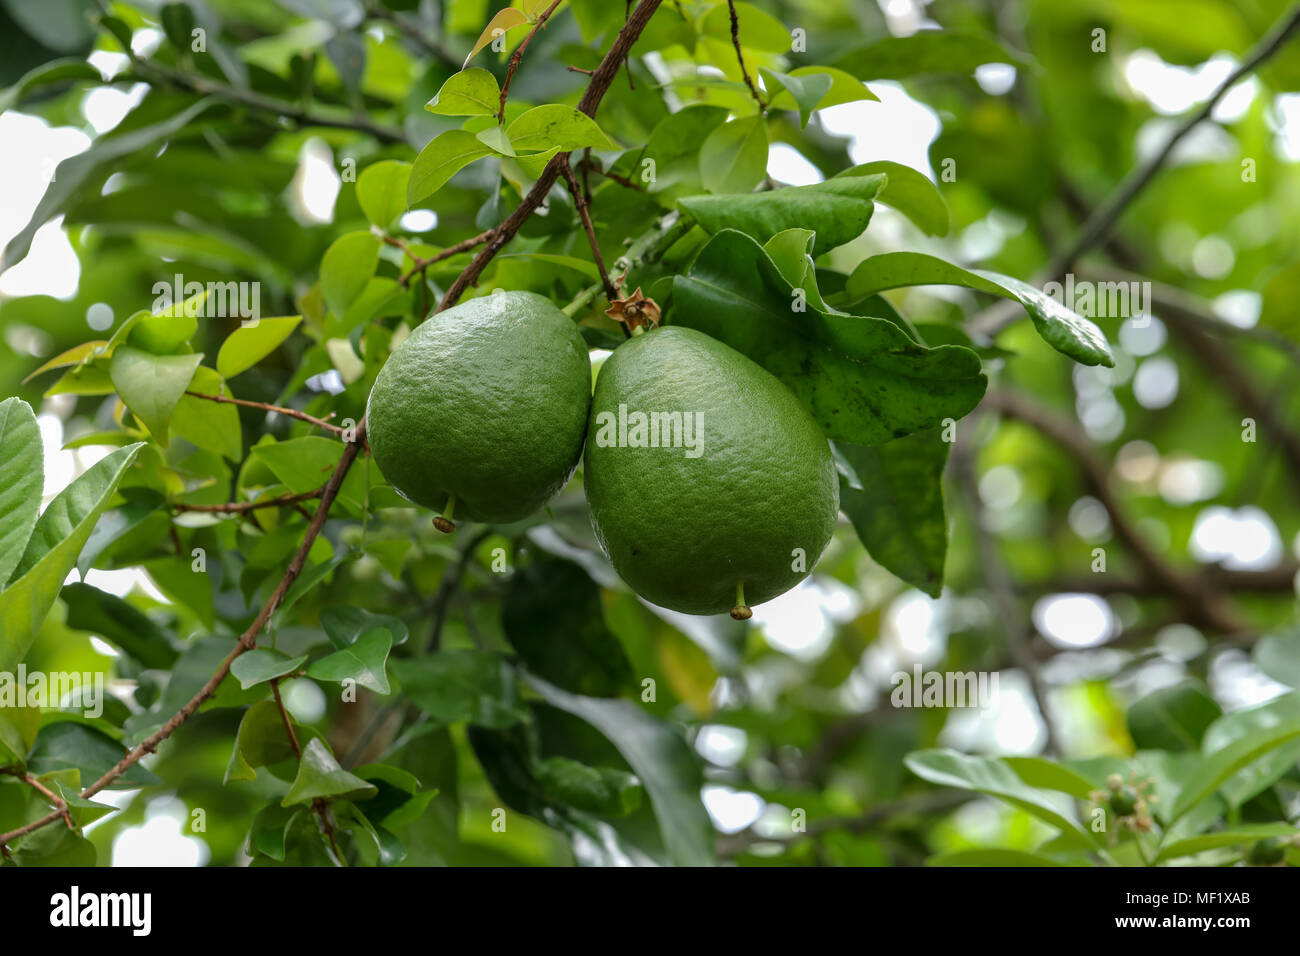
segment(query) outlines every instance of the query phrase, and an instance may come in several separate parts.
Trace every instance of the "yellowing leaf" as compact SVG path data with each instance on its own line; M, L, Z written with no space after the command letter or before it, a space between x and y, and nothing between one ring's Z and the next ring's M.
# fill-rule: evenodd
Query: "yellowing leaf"
M512 8L506 8L499 11L485 27L462 66L463 70L475 55L498 36L517 26L523 25L528 22L528 18L522 11Z

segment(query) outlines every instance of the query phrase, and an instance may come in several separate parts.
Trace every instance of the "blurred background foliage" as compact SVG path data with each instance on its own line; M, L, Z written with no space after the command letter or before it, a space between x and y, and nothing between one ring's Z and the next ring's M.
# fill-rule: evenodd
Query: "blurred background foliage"
M1018 322L988 344L977 325L997 305L969 290L921 286L887 296L932 341L963 341L963 325L986 350L991 399L959 426L945 484L951 538L942 595L922 595L874 563L845 521L810 581L742 623L653 610L621 586L597 549L577 480L546 513L520 526L446 538L390 496L363 527L359 500L344 499L311 557L333 576L303 595L276 631L276 648L293 655L320 642L330 609L359 608L401 619L410 635L393 668L414 704L368 692L344 706L305 677L284 686L290 709L352 768L381 759L434 791L425 811L393 826L409 864L555 864L666 857L649 805L608 740L537 692L519 699L534 715L526 733L442 721L420 709L418 651L516 647L531 639L573 652L594 629L614 635L636 679L656 682L645 712L684 728L694 763L674 779L684 801L701 785L721 859L750 864L903 865L982 846L1032 852L1052 831L1023 809L926 784L904 764L909 752L943 746L974 754L1091 758L1144 778L1198 747L1213 718L1293 692L1300 682L1296 571L1300 536L1300 49L1294 44L1233 90L1143 190L1107 241L1076 265L1080 280L1140 276L1156 284L1151 320L1098 317L1116 355L1115 369L1077 367ZM39 365L149 304L156 281L259 281L264 316L304 315L299 333L237 379L238 397L356 421L396 324L420 306L399 289L357 351L337 348L355 329L328 327L317 278L323 253L339 235L368 227L347 170L400 158L461 121L422 108L459 66L499 1L197 0L182 4L0 0L0 153L11 168L2 185L7 274L0 285L0 389L37 407L56 475L85 468L122 412L114 397L50 391L53 375L27 379ZM805 53L766 41L747 7L746 54L768 68L834 64L866 83L881 100L824 108L802 129L797 113L772 111L768 173L778 183L807 183L874 159L902 161L936 179L952 216L947 236L928 236L893 209L878 207L868 232L820 260L826 292L868 254L912 249L1029 280L1288 10L1284 0L836 0L756 0L754 7L807 34ZM88 583L120 595L182 643L170 687L76 625L65 594L28 658L29 670L115 672L141 707L199 684L275 585L307 522L288 510L253 522L181 520L182 556L154 481L130 481ZM247 783L223 784L242 710L209 706L148 763L159 781L89 832L102 861L245 862L251 819L266 820L287 782L265 769ZM641 144L681 101L746 108L744 89L662 82L706 64L713 75L739 80L727 33L696 29L716 3L664 3L600 108L601 127L621 144ZM534 40L513 81L512 98L576 103L591 70L626 14L622 3L571 0ZM396 230L426 254L477 234L514 209L527 178L491 159L468 168ZM566 303L591 280L562 261L519 254L590 255L559 192L482 277L480 288L534 288ZM892 708L891 676L919 664L926 670L999 672L999 705L986 711ZM563 825L515 758L532 746L547 758L554 785L571 761L602 769L588 828ZM592 172L592 211L607 263L662 210L652 197ZM183 477L187 504L225 503L239 472L216 454L177 442L157 465ZM1228 815L1242 824L1293 818L1300 778L1291 762ZM241 448L313 434L304 423L239 408ZM12 84L59 57L94 65L24 91ZM336 120L337 127L279 119L256 104L263 95ZM193 347L213 356L237 320L201 321ZM286 861L323 862L320 843L288 827ZM1185 731L1166 741L1134 705L1144 699ZM468 262L468 253L428 269L437 296ZM936 26L966 42L926 47L898 42ZM31 218L44 191L63 194L55 226ZM210 573L196 590L188 569L190 547L207 548ZM49 181L55 159L85 150L97 159ZM382 479L364 459L351 477L383 498ZM207 29L206 54L176 44L194 23ZM387 249L378 275L394 281L410 261ZM619 802L618 841L597 824L611 799ZM474 62L502 77L507 54L487 50ZM524 811L495 833L493 811L504 803ZM1207 615L1212 602L1240 626L1227 635ZM127 62L123 38L148 65Z

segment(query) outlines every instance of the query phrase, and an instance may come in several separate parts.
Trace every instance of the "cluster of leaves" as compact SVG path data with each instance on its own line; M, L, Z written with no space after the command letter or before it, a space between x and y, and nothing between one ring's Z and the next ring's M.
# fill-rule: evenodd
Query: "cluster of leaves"
M40 513L39 435L29 407L14 399L0 405L0 555L15 555L0 596L0 670L109 671L122 693L101 716L0 710L0 833L49 815L51 802L25 775L65 801L75 827L55 823L14 840L17 863L85 862L148 811L140 800L83 837L77 828L109 811L81 793L154 736L237 654L194 718L161 741L158 756L110 780L113 787L162 786L205 815L212 858L267 864L552 862L705 864L715 859L715 831L699 797L706 778L746 785L770 803L831 820L896 798L922 781L996 797L1052 828L1047 845L976 855L940 832L944 862L1159 862L1287 834L1283 804L1299 758L1293 697L1226 717L1194 685L1140 699L1128 712L1130 760L986 759L932 750L947 713L902 714L820 766L788 766L787 751L814 755L841 712L827 705L881 633L882 600L839 626L829 652L802 671L736 621L686 618L644 605L619 584L593 539L578 486L533 520L440 538L354 447L371 385L394 345L481 260L478 289L530 289L567 304L592 347L614 348L622 337L604 313L602 267L662 305L665 321L702 330L763 365L805 403L834 444L846 517L819 575L866 594L972 585L972 557L951 561L942 484L953 424L981 403L991 373L1052 393L1068 360L1087 370L1117 363L1104 332L1024 281L1045 252L1028 237L992 269L967 269L934 255L881 248L868 228L879 204L897 212L929 246L1000 208L1038 218L1053 165L1004 100L971 100L969 73L982 63L1027 64L984 27L860 40L862 9L821 4L667 3L648 20L598 112L583 97L630 11L602 0L443 3L432 21L423 7L287 1L261 7L114 4L89 33L57 37L11 13L39 41L71 56L23 65L0 101L69 123L86 87L144 81L148 91L120 124L63 164L3 262L21 259L42 223L61 214L84 270L72 304L35 296L0 305L0 321L50 330L56 346L46 362L0 359L0 373L36 382L90 423L64 446L114 448ZM934 148L964 171L943 193L921 172L888 160L855 165L814 119L820 109L877 98L865 81L956 76L962 81L933 95L955 114ZM904 315L898 290L937 284L1013 301L1032 321L1009 337L1020 359L961 328L959 308ZM1075 810L1113 774L1155 780L1154 833L1078 823ZM344 179L328 225L302 214L300 154L325 143ZM749 736L754 767L705 767L683 731L720 723ZM1004 649L983 626L952 635L947 664L955 670L1001 663ZM825 181L785 187L766 174L773 143L795 143ZM258 282L267 317L248 324L212 300L228 281ZM91 571L143 569L163 599L115 595L86 581ZM544 190L545 214L511 220L566 155L580 188ZM203 287L184 301L149 308L145 291L178 273ZM828 840L832 860L883 861L884 840ZM94 302L125 316L107 338L86 341L80 318ZM990 462L1051 459L1013 439L988 447ZM85 59L88 46L131 58L108 83ZM1012 559L1033 568L1052 537L1026 535ZM410 227L421 209L436 213L436 239ZM753 676L770 671L776 699L761 701ZM129 53L146 29L164 37L149 53ZM589 207L600 256L590 248L578 204ZM90 634L115 648L111 662L95 649ZM776 859L806 859L797 840ZM910 835L895 858L917 858Z

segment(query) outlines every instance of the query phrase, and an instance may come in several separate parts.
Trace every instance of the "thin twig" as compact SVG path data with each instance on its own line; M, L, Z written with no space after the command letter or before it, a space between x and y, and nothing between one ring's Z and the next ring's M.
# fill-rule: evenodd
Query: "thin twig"
M11 775L34 789L54 806L56 814L60 815L69 829L75 831L76 827L70 815L66 801L43 784L34 775L15 769L0 769L0 773Z
M574 202L587 235L603 289L607 298L612 302L616 299L618 294L608 275L603 259L590 215L588 204L575 177L568 159L566 155L561 165L561 172Z
M413 267L398 278L398 285L405 288L415 274L424 272L431 265L472 249L487 241L493 235L493 229L488 229L476 235L461 241L440 251L432 256L425 258L411 256L413 263Z
M237 502L214 505L196 505L177 502L172 504L173 511L181 512L193 512L223 514L243 514L263 508L296 505L300 502L320 498L324 491L324 487L303 493L282 495L275 498L246 502Z
M585 158L577 164L584 173L591 171L605 178L631 189L645 193L644 186L612 170L603 169L600 165Z
M497 119L499 124L503 124L509 87L526 49L534 37L545 25L550 16L563 0L554 0L548 8L541 13L530 31L513 52L508 63L507 72L500 93L500 104Z
M256 401L240 399L191 391L186 390L185 394L189 396L218 403L254 408L294 418L308 423L341 436L345 432L344 428L334 425L323 419L318 418L298 410Z
M745 83L758 106L760 114L765 114L767 106L758 91L745 66L743 52L739 36L739 20L734 0L728 0L728 5L730 20L731 38L737 57L739 68Z

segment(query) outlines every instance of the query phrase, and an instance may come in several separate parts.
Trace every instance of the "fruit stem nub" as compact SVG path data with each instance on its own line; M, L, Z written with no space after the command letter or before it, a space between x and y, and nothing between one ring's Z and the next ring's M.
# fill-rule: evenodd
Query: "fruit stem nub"
M730 612L730 616L734 619L740 621L749 620L752 616L752 611L745 603L743 581L738 581L736 588L736 602Z
M454 513L456 498L454 493L448 496L447 503L441 515L434 518L433 523L438 530L444 533L450 533L454 531L455 527L455 523L451 520Z

